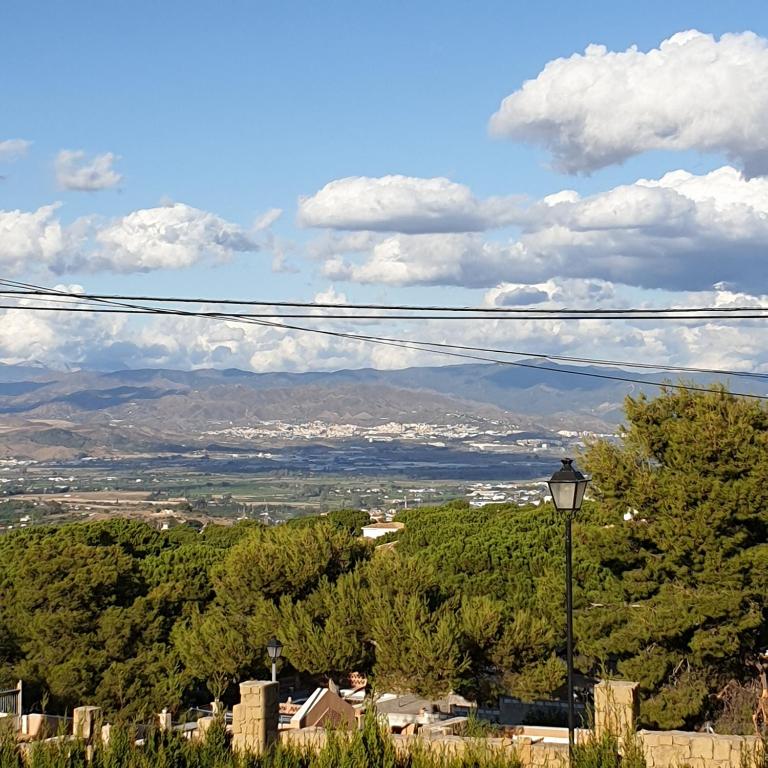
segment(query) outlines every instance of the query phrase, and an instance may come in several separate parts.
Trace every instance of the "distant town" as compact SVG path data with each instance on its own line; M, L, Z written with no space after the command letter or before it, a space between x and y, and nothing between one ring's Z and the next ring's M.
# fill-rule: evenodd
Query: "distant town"
M81 457L75 460L55 462L13 457L0 460L0 533L37 524L125 516L147 520L164 529L180 524L203 525L209 521L252 519L275 525L301 515L327 512L335 508L356 508L367 512L373 521L390 522L399 510L443 503L450 498L464 498L476 508L489 503L537 504L546 498L545 474L561 455L578 451L589 439L612 436L593 432L568 430L532 432L507 421L476 418L459 420L460 414L448 414L454 423L395 422L367 425L316 420L297 423L275 420L204 431L210 447L168 456Z
M471 423L436 424L420 422L388 422L371 426L347 423L329 423L319 420L296 424L279 421L264 421L252 426L236 426L213 430L206 430L202 434L217 438L234 438L245 440L277 439L282 440L305 440L328 439L339 440L355 438L373 441L390 442L396 440L406 440L417 441L441 447L448 441L462 441L469 447L476 450L514 450L518 448L535 451L563 449L582 442L584 438L607 437L611 435L589 431L559 430L550 436L535 436L511 423L497 420L484 420L476 419Z

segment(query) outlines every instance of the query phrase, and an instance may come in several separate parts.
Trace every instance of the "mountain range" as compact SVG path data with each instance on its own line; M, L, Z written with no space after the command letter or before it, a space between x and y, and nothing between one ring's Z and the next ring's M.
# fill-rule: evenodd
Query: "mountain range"
M234 426L252 426L262 421L347 423L369 425L389 421L447 424L475 418L497 420L527 428L611 431L621 420L625 395L659 391L651 382L664 380L660 375L630 373L612 368L563 366L547 362L524 367L478 364L386 370L367 369L301 373L256 373L236 369L216 370L135 369L104 372L83 370L59 371L41 366L0 365L0 456L25 456L48 459L126 452L179 450L204 444L204 432ZM768 385L760 380L740 380L732 387L744 392L765 393ZM698 375L697 383L707 383L714 378ZM633 378L636 382L621 381L621 377Z

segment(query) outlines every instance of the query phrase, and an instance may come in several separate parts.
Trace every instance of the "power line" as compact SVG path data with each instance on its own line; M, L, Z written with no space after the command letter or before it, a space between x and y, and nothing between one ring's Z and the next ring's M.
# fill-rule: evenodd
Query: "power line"
M647 363L544 354L502 349L450 344L435 342L421 342L430 346L459 350L475 351L518 356L556 361L571 362L614 367L645 369L683 373L701 373L728 376L763 379L768 378L768 374L720 369ZM37 289L36 292L57 296L66 296L67 300L77 298L75 303L85 303L96 300L100 304L116 305L116 301L96 298L92 295L69 293L54 289ZM196 317L226 318L233 320L242 320L246 318L273 318L296 317L292 315L270 315L235 313L203 312L199 310L195 313ZM86 311L110 313L139 314L144 312L153 313L153 309L136 305L120 304L125 308L109 309L79 309L75 311ZM336 319L359 320L359 316L339 315ZM302 315L313 319L326 318L330 316ZM0 305L0 308L17 308L13 306ZM393 339L393 341L406 342L411 340ZM171 313L170 308L161 308L166 312ZM53 299L43 299L49 302Z
M527 352L523 351L426 341L354 334L346 334L350 337L365 340L376 340L418 344L429 347L507 355L562 362L620 368L629 368L682 373L713 374L712 375L768 380L768 373L650 363ZM65 311L78 313L107 314L169 315L205 319L217 319L244 322L254 319L295 317L291 315L269 315L238 313L196 312L176 310L167 308L133 307L75 306L75 302L68 304L62 301L62 306L6 305L0 303L0 309L56 312ZM300 330L308 332L320 332L319 329L302 328L278 323L258 323L277 328ZM325 319L315 315L301 316L316 319ZM338 316L344 319L356 319L355 316Z
M643 320L655 320L668 319L693 321L716 320L723 322L738 320L768 320L768 314L749 314L721 316L717 315L681 315L668 317L651 315L618 316L610 315L596 317L590 314L561 317L552 315L530 316L435 315L393 315L346 313L327 314L329 313L283 313L273 312L251 313L224 313L209 311L197 311L195 315L215 317L224 314L232 317L262 319L289 319L390 321L395 320L418 321L442 320L461 321L517 321L522 322L564 320ZM0 308L13 309L53 310L58 307L26 305L0 305ZM79 301L84 302L93 297L82 297ZM121 313L120 309L114 309L113 313ZM51 299L40 299L47 302ZM134 305L138 308L143 305ZM102 299L93 300L106 301Z
M578 315L633 315L638 314L656 316L673 315L677 320L680 313L699 314L727 314L768 312L768 307L743 306L729 307L637 308L585 308L581 309L516 307L461 307L441 305L391 305L367 303L292 302L284 301L219 299L139 295L103 294L81 294L61 291L3 279L0 284L17 287L0 292L7 295L36 296L66 295L97 300L189 304L210 304L321 309L337 309L341 308L398 312L428 313L432 312L494 314L505 315L509 314ZM371 319L381 316L373 315Z
M673 388L687 391L710 392L714 391L709 387L652 381L622 376L617 376L577 370L538 365L516 361L502 360L475 355L447 351L443 349L429 349L434 345L430 342L424 342L407 340L397 341L388 338L330 331L262 321L258 324L267 324L275 327L322 334L345 338L357 339L374 343L461 358L498 364L533 369L539 371L544 370L569 375L574 375L598 379L619 381L663 388ZM768 396L746 393L739 393L733 392L732 395L762 400L768 400Z
M280 323L233 314L219 313L204 313L159 307L145 307L89 296L89 300L131 311L137 314L164 315L229 320L237 322L250 323L282 330L291 330L362 341L387 346L437 354L450 357L532 369L539 371L544 370L562 374L660 387L699 392L713 392L709 387L661 382L572 369L556 368L517 361L501 360L464 352L450 351L437 343L350 333ZM768 396L755 394L734 392L729 394L763 401L768 400ZM58 311L108 311L94 308L73 307L56 309ZM72 296L82 299L82 295L51 289L49 295ZM482 351L482 348L466 347L467 350ZM35 307L24 306L19 308L35 310Z

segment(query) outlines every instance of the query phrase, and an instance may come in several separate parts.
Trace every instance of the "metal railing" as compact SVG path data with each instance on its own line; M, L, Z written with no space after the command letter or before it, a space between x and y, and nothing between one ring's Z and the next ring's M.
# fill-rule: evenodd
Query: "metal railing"
M22 713L22 682L18 681L17 685L14 689L0 690L0 717L13 717L16 721L18 730Z

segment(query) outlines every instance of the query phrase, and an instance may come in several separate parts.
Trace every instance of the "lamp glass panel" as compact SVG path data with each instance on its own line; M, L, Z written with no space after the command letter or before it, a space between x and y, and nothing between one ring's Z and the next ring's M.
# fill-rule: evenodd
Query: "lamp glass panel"
M576 485L575 494L575 501L573 509L577 511L581 508L587 486L588 480L580 480Z
M269 656L272 660L279 658L282 652L283 646L276 638L272 638L268 644L267 649Z
M565 511L574 509L575 492L577 483L572 482L550 482L549 485L555 508L561 511Z

